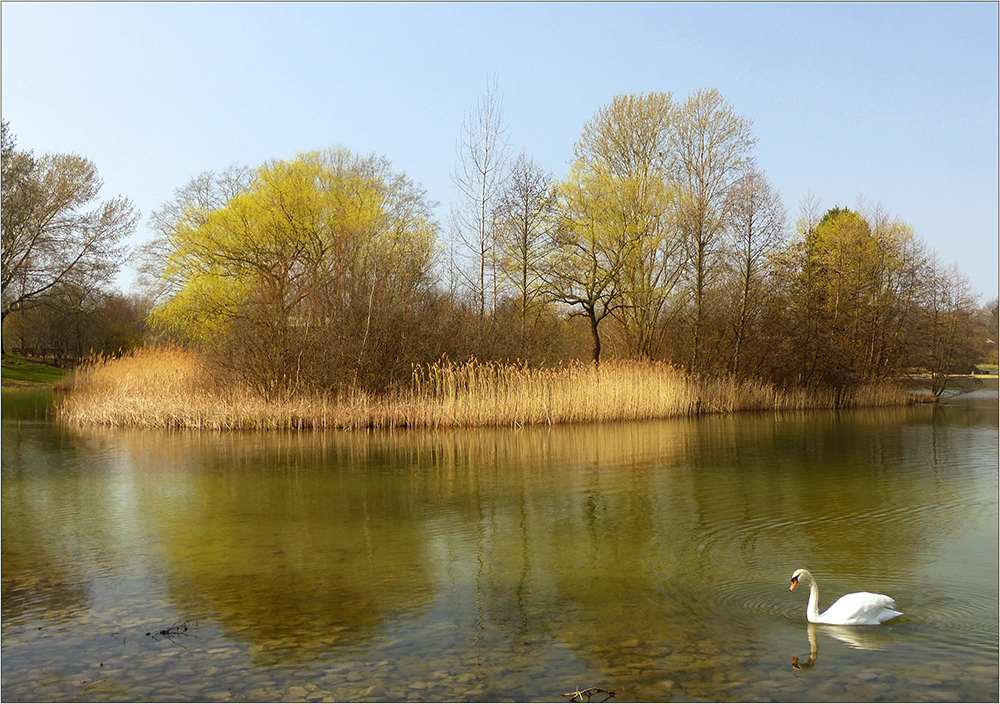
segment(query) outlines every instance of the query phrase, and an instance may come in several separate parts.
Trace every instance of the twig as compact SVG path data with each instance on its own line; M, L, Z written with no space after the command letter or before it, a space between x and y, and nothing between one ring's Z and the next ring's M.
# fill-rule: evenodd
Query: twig
M164 638L177 645L185 649L187 647L173 639L179 636L195 637L191 633L187 633L192 622L188 621L182 622L179 621L168 628L153 632L148 632L145 634L154 640L158 640ZM197 621L192 624L197 627Z
M596 687L592 687L581 691L579 688L574 692L564 693L562 696L569 697L569 702L583 702L585 696L587 702L591 702L591 697L597 694L602 694L606 695L605 699L600 701L605 702L615 696L615 692L601 688Z

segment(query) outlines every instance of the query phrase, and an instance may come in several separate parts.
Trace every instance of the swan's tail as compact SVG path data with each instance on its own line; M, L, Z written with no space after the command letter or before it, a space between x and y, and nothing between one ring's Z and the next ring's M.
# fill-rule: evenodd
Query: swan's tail
M886 607L879 615L878 619L879 623L884 623L890 620L899 616L903 615L902 613L892 609Z

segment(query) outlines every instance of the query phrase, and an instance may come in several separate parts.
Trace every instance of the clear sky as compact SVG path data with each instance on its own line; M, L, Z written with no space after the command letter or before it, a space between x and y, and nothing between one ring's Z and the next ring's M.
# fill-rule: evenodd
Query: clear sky
M134 201L144 216L135 241L149 240L148 215L197 174L237 163L251 166L340 143L358 153L382 153L428 191L443 225L457 193L450 179L463 120L496 74L512 146L562 178L585 123L618 93L671 92L677 101L702 87L717 87L739 114L754 121L757 160L783 198L793 222L807 193L825 208L877 201L911 225L945 264L956 263L985 301L998 293L998 3L691 3L581 4L109 3L81 4L2 2L2 114L24 150L76 153L94 160L105 183L102 199L121 193Z

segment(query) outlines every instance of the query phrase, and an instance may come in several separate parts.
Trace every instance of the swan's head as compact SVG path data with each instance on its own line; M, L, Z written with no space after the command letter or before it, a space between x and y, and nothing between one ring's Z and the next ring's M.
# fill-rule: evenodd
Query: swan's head
M802 569L798 569L792 574L789 590L794 590L797 585L800 581L812 581L812 575L808 570Z

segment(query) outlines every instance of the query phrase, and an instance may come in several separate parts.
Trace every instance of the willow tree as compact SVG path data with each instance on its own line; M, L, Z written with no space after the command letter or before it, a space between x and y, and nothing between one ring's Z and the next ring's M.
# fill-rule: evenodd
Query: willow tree
M616 299L604 307L621 321L631 352L638 356L652 356L656 344L658 327L683 267L682 249L672 217L673 192L668 183L667 156L675 112L670 94L617 95L609 105L600 108L586 125L574 149L574 166L566 185L564 202L573 216L570 221L585 230L594 242L599 242L606 253L590 271L596 281L598 270L614 277L603 290L616 292Z
M706 293L721 270L720 263L722 236L726 228L725 205L730 189L743 175L751 162L751 152L757 141L752 134L752 121L737 115L731 106L716 89L702 89L689 96L677 109L669 164L677 193L677 222L685 237L691 293L693 301L693 348L691 366L695 372L701 371L706 317Z
M161 280L171 284L164 302L153 311L154 321L207 350L217 360L265 394L308 388L335 389L345 385L376 386L388 384L394 371L409 365L402 357L406 317L421 290L428 285L436 230L425 194L404 176L394 174L385 158L360 158L343 149L333 149L266 163L251 174L237 171L228 178L199 177L158 213Z

